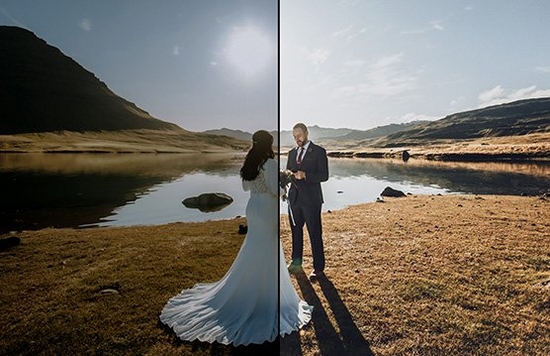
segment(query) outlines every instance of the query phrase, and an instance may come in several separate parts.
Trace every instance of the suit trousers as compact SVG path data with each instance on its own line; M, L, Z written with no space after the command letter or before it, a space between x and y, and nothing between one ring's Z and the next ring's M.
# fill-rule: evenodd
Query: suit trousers
M323 271L325 266L325 260L322 236L321 204L316 205L294 204L289 206L292 212L289 211L289 215L292 234L292 263L301 265L303 256L303 245L304 233L303 228L305 223L310 239L313 258L313 266L316 271Z

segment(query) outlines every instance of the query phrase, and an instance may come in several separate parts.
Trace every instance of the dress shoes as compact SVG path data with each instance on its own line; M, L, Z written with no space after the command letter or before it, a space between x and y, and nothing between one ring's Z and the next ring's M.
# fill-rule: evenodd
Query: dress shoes
M288 266L288 270L290 274L294 274L298 273L302 271L302 266L298 264L290 263Z
M309 279L312 281L317 280L325 275L323 271L319 271L315 270L309 275Z

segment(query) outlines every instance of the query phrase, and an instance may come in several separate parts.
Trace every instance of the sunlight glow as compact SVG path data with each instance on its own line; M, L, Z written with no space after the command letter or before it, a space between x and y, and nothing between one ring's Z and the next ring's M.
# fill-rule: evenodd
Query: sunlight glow
M265 73L270 66L268 65L275 60L275 44L271 42L267 35L257 28L253 26L245 26L241 27L233 27L227 41L224 52L226 59L239 73L245 79L253 79L258 77Z

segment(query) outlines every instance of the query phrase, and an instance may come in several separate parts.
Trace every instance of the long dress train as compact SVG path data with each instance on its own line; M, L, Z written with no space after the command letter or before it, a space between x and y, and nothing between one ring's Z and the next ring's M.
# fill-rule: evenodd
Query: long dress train
M185 290L168 301L161 313L160 320L173 329L179 338L190 341L196 340L237 345L260 344L266 341L274 341L278 335L283 336L297 330L309 322L311 318L312 307L298 297L287 271L281 243L278 237L278 199L280 192L278 181L278 163L270 158L254 181L243 181L243 189L251 193L246 209L248 229L247 235L232 265L222 279L215 283L197 284L192 288Z

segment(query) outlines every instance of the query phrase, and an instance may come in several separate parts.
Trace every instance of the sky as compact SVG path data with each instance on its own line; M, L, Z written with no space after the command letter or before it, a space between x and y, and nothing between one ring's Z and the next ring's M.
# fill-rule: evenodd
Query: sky
M281 0L280 11L280 128L288 128L298 121L325 127L367 129L394 123L402 123L418 120L436 120L450 114L526 98L550 97L550 1L542 0L452 0L379 1L337 0Z
M276 0L164 0L160 1L144 0L49 0L45 1L27 0L0 0L0 25L18 26L30 30L49 44L56 47L93 73L118 95L130 101L159 119L175 123L188 130L197 131L227 127L253 132L259 129L276 130L278 121L277 90L277 41L278 5Z
M85 0L0 0L0 24L24 27L74 59L102 80L116 93L162 120L173 122L186 129L196 131L226 127L252 132L259 129L291 129L296 122L335 128L367 129L383 125L421 120L435 120L454 113L526 98L550 96L550 0L455 0L451 1L433 0L165 0L157 2L146 0L89 1Z

